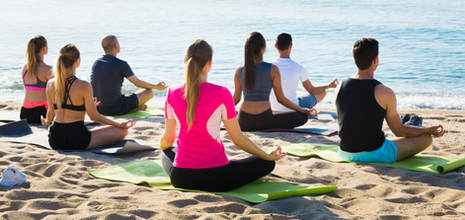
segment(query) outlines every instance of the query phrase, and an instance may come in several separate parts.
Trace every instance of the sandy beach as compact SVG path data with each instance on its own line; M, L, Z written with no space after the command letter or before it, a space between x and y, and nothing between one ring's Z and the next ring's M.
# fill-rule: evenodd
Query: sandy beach
M9 189L0 187L0 218L5 219L195 219L465 219L465 167L445 174L430 174L378 166L349 163L333 163L315 158L300 158L289 156L279 161L276 168L268 179L304 184L337 185L339 190L328 194L317 196L294 197L280 200L269 201L259 204L251 204L238 199L203 193L165 191L127 183L113 182L95 178L88 174L89 169L103 168L113 164L135 160L155 160L160 158L160 150L138 153L125 156L112 156L100 155L89 152L70 152L66 153L47 150L33 145L4 142L0 142L0 171L11 165L15 165L27 175L27 182L19 188ZM465 129L465 111L416 110L401 112L406 113L415 112L424 118L424 125L443 124L447 132L442 138L434 138L432 147L427 149L426 153L454 158L465 157L465 141L463 137ZM261 147L282 145L301 142L336 144L339 140L338 136L329 137L305 134L248 132L248 136ZM152 142L156 147L164 126L162 117L154 117L146 119L138 119L135 127L130 130L129 137ZM232 159L242 158L248 155L233 145L226 131L221 131L228 156ZM19 111L20 104L12 102L1 102L0 111ZM307 123L318 125L337 125L335 120L311 120ZM387 137L392 138L393 134L385 127ZM44 129L36 127L32 129Z

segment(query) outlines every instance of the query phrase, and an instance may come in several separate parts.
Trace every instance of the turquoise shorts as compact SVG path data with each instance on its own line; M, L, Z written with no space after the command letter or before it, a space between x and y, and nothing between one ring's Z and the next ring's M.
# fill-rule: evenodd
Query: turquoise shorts
M397 147L394 142L386 138L382 146L377 149L373 151L353 153L344 151L339 148L338 152L338 156L342 159L348 161L354 162L377 163L392 163L397 161Z

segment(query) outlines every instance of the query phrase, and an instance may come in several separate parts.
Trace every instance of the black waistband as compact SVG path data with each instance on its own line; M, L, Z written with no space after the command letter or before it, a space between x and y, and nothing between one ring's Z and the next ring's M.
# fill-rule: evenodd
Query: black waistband
M78 121L66 123L62 123L54 121L53 124L55 126L68 126L79 125L83 125L84 127L84 121Z

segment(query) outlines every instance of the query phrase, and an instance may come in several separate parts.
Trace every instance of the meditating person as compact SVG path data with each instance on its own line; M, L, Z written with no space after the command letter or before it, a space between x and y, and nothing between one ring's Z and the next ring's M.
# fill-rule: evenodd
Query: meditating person
M240 107L239 122L242 131L252 131L275 128L293 128L305 124L308 120L309 115L315 116L317 113L315 109L302 108L286 98L282 91L280 71L277 66L263 61L263 57L266 47L265 39L259 32L252 32L245 42L245 61L243 66L236 69L234 80L235 89L234 94L234 102L237 106L241 99L242 93L244 93L244 101ZM279 103L293 110L293 112L274 114L271 109L269 99L272 88Z
M205 40L195 40L187 49L185 57L186 69L186 81L183 85L169 88L166 99L165 108L165 129L160 141L160 146L163 151L162 158L163 167L169 175L173 186L182 188L209 191L227 191L242 186L268 174L275 168L275 161L284 157L280 147L268 154L263 151L241 133L236 115L234 102L230 92L227 88L206 82L212 63L212 48ZM233 143L241 149L253 155L245 159L228 161L220 134L220 127L222 121ZM178 126L179 132L176 150L172 146L175 140Z
M133 72L127 62L117 58L116 56L120 51L120 46L117 38L113 35L109 35L102 39L102 45L105 55L95 61L92 67L91 82L95 97L102 102L97 108L99 112L105 115L121 115L147 109L145 103L151 99L154 95L152 89L163 90L167 87L163 81L155 85L139 79ZM121 89L124 78L126 78L137 87L142 89L128 96L122 94Z
M25 94L20 114L20 119L26 119L27 123L41 123L41 118L46 116L47 111L46 84L49 79L53 78L52 67L44 63L44 57L48 52L47 40L42 35L37 35L28 41L26 54L27 60L27 64L25 64L22 70L22 77L24 86Z
M440 137L446 132L441 125L426 127L418 127L402 124L400 117L397 111L396 96L392 90L375 79L374 74L379 62L378 53L378 41L372 38L365 38L356 41L353 47L353 56L358 70L356 74L350 78L343 81L336 98L336 103L339 127L340 147L338 153L341 158L348 161L361 162L367 162L390 163L408 158L424 150L432 144L432 136ZM384 118L387 122L389 127L396 136L401 138L390 140L386 138L382 129Z
M290 58L290 55L293 47L291 34L282 33L277 36L275 46L280 56L271 63L279 68L281 76L282 89L284 96L297 105L304 108L312 108L326 97L326 90L330 88L336 88L339 80L335 79L327 85L315 87L309 79L305 68ZM271 92L270 97L271 109L275 112L291 112L295 110L286 107L279 103L273 92ZM308 95L297 97L297 88L299 81L308 93Z
M92 86L87 82L80 80L75 76L76 70L80 64L80 53L74 44L67 44L60 49L56 66L56 78L48 82L46 91L48 103L48 110L46 119L42 119L42 125L47 126L52 125L49 130L49 143L52 148L58 150L82 150L111 145L120 141L128 134L128 129L135 124L131 120L120 123L109 119L98 113L96 107L99 103L93 96ZM84 124L84 120L86 112L93 121L111 126L100 127L89 131Z

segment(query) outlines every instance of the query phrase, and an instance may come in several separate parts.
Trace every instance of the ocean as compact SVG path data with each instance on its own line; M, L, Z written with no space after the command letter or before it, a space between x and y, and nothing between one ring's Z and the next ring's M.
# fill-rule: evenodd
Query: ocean
M104 35L113 34L118 37L121 45L121 52L118 57L127 61L139 78L155 83L162 80L170 85L182 83L184 79L184 66L183 61L185 49L192 41L199 38L207 40L214 49L213 64L208 81L233 88L233 77L235 69L243 63L243 44L249 33L255 31L261 32L266 37L267 47L264 60L270 62L278 56L273 44L276 36L285 31L293 36L293 50L291 57L306 68L311 82L315 85L327 85L334 77L342 80L356 73L351 50L354 42L363 37L375 37L380 43L380 64L375 74L376 78L396 92L399 109L465 109L465 5L465 1L448 0L438 1L421 0L405 1L298 1L294 0L282 1L273 0L261 1L198 1L165 1L143 0L134 1L114 0L91 0L69 1L50 0L30 1L1 1L0 13L0 101L16 101L21 102L24 94L21 77L21 70L26 60L25 52L28 39L37 34L46 36L49 46L49 54L44 58L47 64L54 65L59 48L67 43L75 43L81 51L81 67L76 71L79 78L89 80L91 65L104 53L99 43ZM319 106L327 108L334 107L333 90L328 90L328 97ZM162 107L165 92L156 92L156 97L148 104ZM138 89L126 81L122 90L128 94ZM304 95L303 87L299 87L298 94Z

